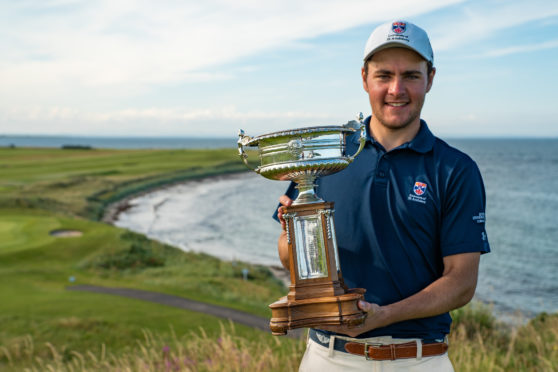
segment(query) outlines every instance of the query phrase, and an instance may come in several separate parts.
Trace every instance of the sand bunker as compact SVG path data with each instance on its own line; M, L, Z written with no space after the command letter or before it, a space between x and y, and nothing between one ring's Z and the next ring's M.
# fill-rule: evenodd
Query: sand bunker
M50 231L49 235L56 237L79 237L83 235L82 231L75 230L59 229L61 230L56 230Z

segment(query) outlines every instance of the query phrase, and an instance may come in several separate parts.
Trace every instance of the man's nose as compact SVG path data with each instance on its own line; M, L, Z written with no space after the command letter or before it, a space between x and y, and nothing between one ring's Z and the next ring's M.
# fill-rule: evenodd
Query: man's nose
M404 91L404 85L402 79L398 77L394 77L390 83L388 91L389 94L397 96L398 95L402 94Z

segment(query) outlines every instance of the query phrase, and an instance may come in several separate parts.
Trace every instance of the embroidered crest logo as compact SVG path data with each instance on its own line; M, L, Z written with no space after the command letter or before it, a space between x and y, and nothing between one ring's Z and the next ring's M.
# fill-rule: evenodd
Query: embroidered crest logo
M415 182L413 189L414 194L418 196L422 196L426 191L427 185L426 183L419 182Z
M412 188L412 192L409 192L408 199L408 200L421 203L426 205L427 199L426 191L427 189L427 184L425 183L416 181L413 186Z
M406 30L406 23L404 22L393 22L392 25L392 30L394 33L401 34L405 32Z

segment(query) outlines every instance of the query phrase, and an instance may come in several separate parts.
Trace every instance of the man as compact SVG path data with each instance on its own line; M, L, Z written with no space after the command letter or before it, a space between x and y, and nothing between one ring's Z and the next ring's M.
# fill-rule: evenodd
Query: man
M300 367L301 371L372 370L393 371L454 371L447 355L447 336L451 322L449 311L464 305L472 299L476 287L480 254L490 251L484 226L485 196L483 183L477 166L470 158L434 136L420 116L426 93L431 89L436 70L433 66L433 53L426 32L410 22L394 21L380 26L373 31L365 47L362 81L370 102L373 115L365 120L368 137L364 150L344 171L318 179L317 193L325 200L335 202L335 223L341 267L345 283L350 288L366 288L365 301L359 301L359 307L368 314L363 326L355 328L340 326L310 330L308 346ZM280 207L276 215L284 227L278 244L281 261L288 268L287 241ZM297 195L292 183L286 194L280 198L281 204L288 206ZM358 145L358 136L347 137L347 153L354 153Z

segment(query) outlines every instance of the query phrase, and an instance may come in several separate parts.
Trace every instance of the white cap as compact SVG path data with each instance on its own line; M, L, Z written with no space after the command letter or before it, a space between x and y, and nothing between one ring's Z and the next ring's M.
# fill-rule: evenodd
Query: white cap
M409 22L402 20L397 20L392 22L386 23L379 26L372 32L366 44L364 51L364 59L365 61L373 54L381 50L392 47L404 47L413 50L423 57L427 61L433 63L433 51L427 33L421 28Z

